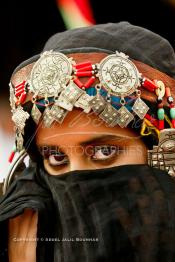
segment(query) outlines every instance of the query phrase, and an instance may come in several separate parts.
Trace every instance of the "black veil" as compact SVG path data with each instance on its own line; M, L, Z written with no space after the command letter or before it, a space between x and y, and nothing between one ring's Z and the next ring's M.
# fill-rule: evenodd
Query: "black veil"
M167 262L175 261L175 251L174 247L175 235L175 182L167 173L150 167L146 165L131 165L121 166L103 169L74 171L57 176L52 176L47 173L41 165L36 165L25 170L23 175L17 178L10 187L0 203L0 224L1 230L0 243L1 257L0 261L7 261L7 222L9 218L14 217L23 212L24 208L32 208L38 212L39 218L37 240L37 261L72 262L76 261L83 262L105 262L109 261L144 262Z

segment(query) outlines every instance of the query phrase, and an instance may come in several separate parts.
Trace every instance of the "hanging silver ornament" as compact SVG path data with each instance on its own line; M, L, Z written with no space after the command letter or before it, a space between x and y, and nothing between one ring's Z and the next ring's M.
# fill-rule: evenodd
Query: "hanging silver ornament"
M72 111L74 105L77 100L77 99L85 92L81 89L71 80L67 87L62 91L55 103L57 105L69 111Z
M137 115L138 115L140 119L143 119L147 113L149 109L149 108L143 100L139 97L135 102L132 108L133 112Z
M12 120L15 124L16 128L22 132L23 132L23 130L25 126L26 120L30 117L29 113L23 110L22 106L18 106L14 111L13 113Z
M122 106L118 111L118 117L117 124L122 128L127 127L127 126L134 118L134 117L125 106Z
M32 110L31 111L31 115L35 123L38 124L40 119L42 115L42 114L38 108L36 104L33 104Z

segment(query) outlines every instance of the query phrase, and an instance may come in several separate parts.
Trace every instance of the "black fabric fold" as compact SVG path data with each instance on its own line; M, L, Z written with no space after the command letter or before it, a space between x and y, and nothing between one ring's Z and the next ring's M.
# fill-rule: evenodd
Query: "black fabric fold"
M166 172L143 165L131 165L115 167L103 169L74 171L56 176L52 176L47 173L42 166L26 169L25 173L12 184L7 193L1 200L0 205L0 222L1 229L9 218L17 215L23 212L24 208L31 208L37 210L39 215L38 232L37 236L39 240L37 244L37 261L48 262L105 262L109 261L130 262L171 262L175 261L175 252L174 248L175 238L175 182ZM3 228L0 238L7 237L7 228ZM1 241L0 245L2 258L5 251L5 246ZM4 259L0 261L9 261Z
M38 184L36 177L36 167L30 167L25 170L23 174L16 179L12 184L5 195L1 198L0 203L0 261L4 262L8 261L8 251L7 247L8 231L8 219L15 217L23 213L24 209L32 209L38 212L38 233L36 237L40 240L47 236L51 236L51 234L52 228L50 223L52 219L52 211L53 209L52 204L52 200L49 190ZM40 241L37 247L37 261L49 261L53 252L49 252L51 246L49 242ZM51 213L49 218L48 213Z
M127 55L132 59L134 59L149 65L158 70L165 73L171 77L175 79L175 54L173 48L167 40L159 35L145 28L130 24L129 22L123 21L122 22L116 23L97 24L92 26L76 28L57 33L51 36L47 41L43 49L43 52L52 50L57 52L61 52L65 54L73 53L88 52L101 52L112 53L116 51L125 53ZM31 63L36 62L39 58L41 54L38 54L21 63L14 71L13 74L14 74L22 68Z

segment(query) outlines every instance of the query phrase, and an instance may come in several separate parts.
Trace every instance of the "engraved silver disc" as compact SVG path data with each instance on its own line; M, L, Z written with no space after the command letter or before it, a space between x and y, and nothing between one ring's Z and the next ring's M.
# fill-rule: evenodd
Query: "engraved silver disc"
M140 87L140 82L139 80L140 74L132 61L128 59L128 57L122 53L116 52L116 54L107 56L100 62L99 67L99 78L101 83L108 91L110 90L114 94L120 96L126 96L131 94L136 90L139 85Z
M43 53L40 58L35 64L31 72L30 79L29 79L31 86L30 88L32 92L36 93L41 96L53 96L57 94L61 91L62 86L66 85L69 81L72 73L72 65L70 60L63 54L58 52L49 51Z

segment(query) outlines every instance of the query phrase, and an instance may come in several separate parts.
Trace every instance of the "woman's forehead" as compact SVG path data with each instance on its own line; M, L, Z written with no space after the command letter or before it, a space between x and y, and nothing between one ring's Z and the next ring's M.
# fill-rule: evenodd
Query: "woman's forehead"
M44 141L51 142L58 140L61 142L66 139L70 139L70 141L75 140L79 140L83 139L85 140L95 136L108 136L110 139L110 136L115 136L123 139L123 137L128 138L135 138L140 136L131 129L129 128L120 128L119 126L113 127L108 126L94 114L87 114L78 109L73 109L67 116L61 125L55 121L49 128L43 126L41 121L37 130L36 139L37 143L43 143Z

